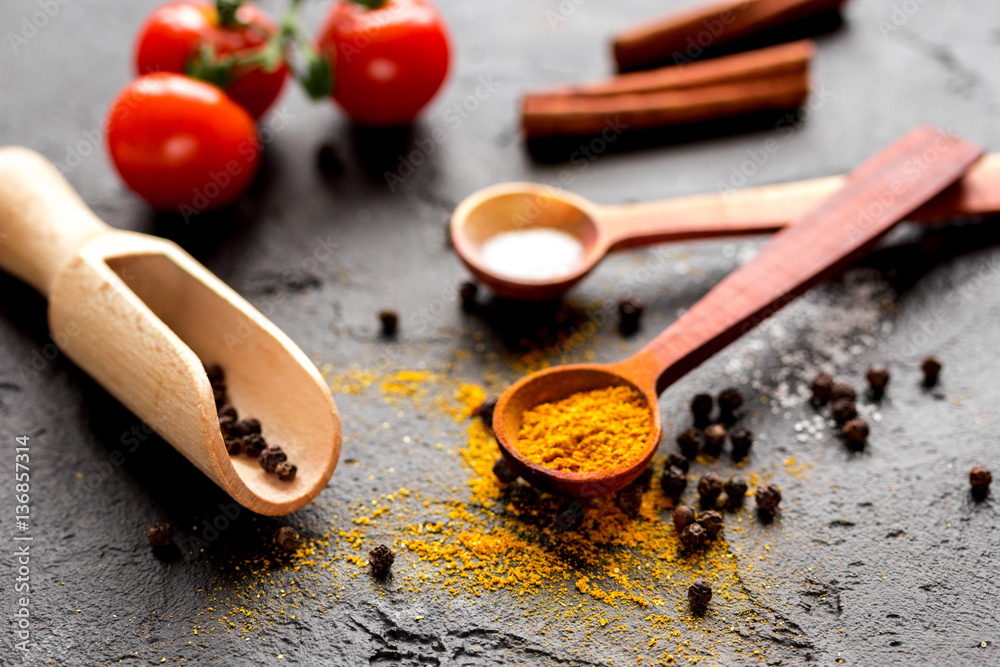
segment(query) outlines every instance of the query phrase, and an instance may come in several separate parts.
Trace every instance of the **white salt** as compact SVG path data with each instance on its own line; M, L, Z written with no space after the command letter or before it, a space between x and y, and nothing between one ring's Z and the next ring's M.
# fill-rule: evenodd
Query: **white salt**
M553 228L538 228L498 233L484 242L481 249L482 263L495 273L509 279L530 280L545 280L563 277L574 272L581 264L584 252L583 245L571 234Z

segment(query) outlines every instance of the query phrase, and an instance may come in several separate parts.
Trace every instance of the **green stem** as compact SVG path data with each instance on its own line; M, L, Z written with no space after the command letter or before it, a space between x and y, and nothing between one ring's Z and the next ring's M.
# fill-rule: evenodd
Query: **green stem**
M220 25L225 26L229 26L238 25L236 14L243 0L216 0L216 4L217 12L219 17Z
M386 4L386 0L350 0L355 3L363 6L370 10L378 9L382 7Z
M321 99L331 94L334 84L332 67L328 60L316 52L302 26L297 11L302 0L291 0L288 10L282 20L281 27L282 42L286 61L294 76L310 97L315 100Z

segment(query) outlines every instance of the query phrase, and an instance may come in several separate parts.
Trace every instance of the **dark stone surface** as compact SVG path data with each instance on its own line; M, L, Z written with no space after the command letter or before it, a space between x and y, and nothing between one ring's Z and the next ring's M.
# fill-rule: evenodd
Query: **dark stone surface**
M114 226L171 236L265 312L305 350L336 369L425 367L478 383L496 365L495 389L517 376L510 364L520 339L596 322L596 332L577 347L556 349L552 360L613 360L637 349L758 246L750 241L686 244L624 254L608 261L572 295L572 309L555 321L551 309L490 302L480 318L461 314L454 292L465 275L444 242L444 226L454 204L477 188L505 180L554 181L568 169L572 190L602 202L625 202L714 190L745 168L747 185L841 173L917 123L934 122L998 149L1000 5L986 0L849 4L844 25L821 36L813 107L806 122L780 129L726 125L667 135L630 138L594 161L534 162L517 138L516 101L524 86L602 75L609 70L609 32L678 2L439 2L452 28L458 56L447 90L410 134L354 132L328 104L312 106L289 89L268 122L286 125L268 146L261 175L240 205L186 227L168 216L154 216L116 180L98 135L108 102L130 76L129 50L134 29L155 2L67 1L15 54L8 37L45 4L25 0L0 4L0 143L27 145L62 163L71 147L91 151L68 177L98 214ZM759 609L785 629L702 619L722 637L714 661L745 664L755 648L771 664L999 664L998 510L994 495L978 503L970 498L967 475L973 464L998 468L1000 234L996 219L926 230L906 229L842 279L823 286L663 394L667 448L685 423L690 395L736 384L747 390L746 423L757 439L746 471L772 476L783 488L782 512L772 524L749 522L742 533L726 535L732 550L756 565L742 576ZM533 602L496 594L485 602L373 587L365 576L349 580L329 614L267 621L257 634L191 631L212 625L207 599L240 594L232 568L278 525L293 524L307 535L323 529L335 509L438 474L455 485L466 479L457 457L400 444L400 428L460 447L462 429L438 431L418 412L361 396L338 396L347 435L340 469L318 503L282 520L240 514L220 539L199 551L195 526L216 517L227 498L155 436L114 463L138 420L47 345L44 301L5 275L0 280L0 521L2 531L0 664L176 664L275 664L278 653L298 664L630 664L649 641L599 633L582 642L523 612ZM820 366L861 386L868 364L887 363L894 376L882 403L861 402L873 431L866 451L853 454L821 424L813 438L807 383ZM31 435L32 651L12 650L14 437ZM647 304L641 332L625 342L617 336L610 308L626 292ZM180 551L153 557L144 534L160 519L178 525ZM376 312L386 306L402 312L399 344L378 340ZM940 385L921 389L919 361L931 352L945 362ZM322 144L331 145L343 172L324 176L315 167ZM266 589L244 603L259 614L281 601ZM315 27L326 3L308 6L309 25ZM313 254L330 241L338 247L319 262ZM404 179L390 190L386 170Z

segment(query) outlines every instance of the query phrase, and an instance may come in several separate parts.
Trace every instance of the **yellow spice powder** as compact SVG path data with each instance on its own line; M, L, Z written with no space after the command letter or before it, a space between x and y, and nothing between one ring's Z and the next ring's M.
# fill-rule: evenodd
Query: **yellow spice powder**
M572 472L588 472L605 470L627 464L639 457L647 444L652 430L652 418L646 402L641 393L631 387L617 386L576 393L560 401L541 404L524 413L515 449L529 460L551 469Z

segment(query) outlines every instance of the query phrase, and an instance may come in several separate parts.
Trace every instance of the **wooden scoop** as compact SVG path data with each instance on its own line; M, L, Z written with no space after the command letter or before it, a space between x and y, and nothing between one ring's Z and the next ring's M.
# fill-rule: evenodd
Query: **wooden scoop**
M324 488L335 469L341 446L341 422L330 391L309 359L290 339L236 293L171 241L111 228L95 216L52 165L37 153L23 148L0 147L0 266L48 297L50 337L66 355L241 504L260 514L283 515L306 505ZM224 446L212 390L202 363L217 363L225 369L229 396L242 417L258 417L269 444L280 444L298 467L297 477L289 483L263 471L256 459L243 454L231 457Z
M600 496L621 489L638 477L651 460L660 441L661 427L658 396L665 388L807 290L838 271L869 248L894 225L949 186L982 155L978 146L947 136L935 128L919 128L904 137L848 175L845 185L772 239L752 261L735 270L650 343L632 357L616 364L583 364L549 368L520 379L501 396L495 410L493 426L501 448L513 468L536 487L562 495L578 497ZM580 391L623 385L633 387L647 400L650 416L649 436L639 456L619 467L595 472L580 473L552 470L530 461L520 454L516 445L523 413L543 402L557 401Z
M651 244L694 239L741 236L776 232L794 221L843 186L846 177L838 176L734 191L724 194L708 194L620 206L601 206L564 190L533 183L506 183L483 189L467 197L454 211L451 221L451 236L456 252L471 272L501 296L527 300L556 299L585 277L608 252ZM559 278L532 281L501 275L482 260L482 246L488 240L501 232L551 227L575 236L583 248L583 259L575 270ZM1000 213L1000 153L984 157L960 182L907 217L917 221L933 221L961 215Z

